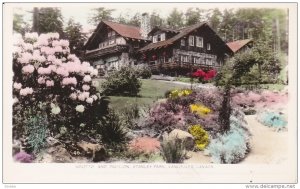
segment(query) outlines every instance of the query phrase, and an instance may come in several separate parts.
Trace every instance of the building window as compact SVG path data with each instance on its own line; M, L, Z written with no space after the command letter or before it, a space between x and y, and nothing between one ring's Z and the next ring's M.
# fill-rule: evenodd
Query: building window
M211 50L211 44L209 43L207 43L207 50Z
M153 37L153 43L156 43L158 38L158 36L156 35L154 36Z
M194 46L194 36L189 36L189 46Z
M165 39L165 33L161 33L163 34L160 34L160 41L164 41Z
M139 43L137 42L138 43L134 43L133 47L135 48L139 48Z
M207 58L206 61L206 65L207 65L211 66L212 64L212 59L211 58Z
M203 47L203 38L202 37L198 37L197 35L196 40L196 46L199 47Z
M113 40L109 40L109 45L115 44L115 39L111 39Z
M185 46L185 39L181 39L181 46Z
M116 35L115 31L112 31L111 34L111 36L115 36Z
M181 55L181 62L188 62L188 56L186 55Z
M196 64L201 64L201 58L199 57L194 57L193 59L193 63Z

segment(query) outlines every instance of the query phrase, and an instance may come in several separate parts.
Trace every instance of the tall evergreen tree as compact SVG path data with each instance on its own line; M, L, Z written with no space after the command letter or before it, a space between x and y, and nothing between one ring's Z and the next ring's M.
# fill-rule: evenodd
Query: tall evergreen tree
M48 8L34 8L33 15L33 30L34 32L43 33L55 32L59 33L61 37L64 37L63 30L63 18L61 12L62 11L58 8L46 7Z
M116 10L114 9L108 9L103 7L100 7L92 9L92 13L93 12L88 19L88 22L96 26L103 20L109 20L109 21L113 20L112 13Z
M192 8L188 8L185 14L186 20L186 21L185 25L187 26L192 25L198 23L202 21L202 18L201 13L204 11L198 8L195 9L195 10Z
M70 18L68 22L67 26L65 29L66 38L70 41L69 42L70 51L78 56L80 56L80 52L83 46L87 36L83 33L82 32L82 25L78 22L76 22L72 19L74 18Z
M177 8L174 8L170 14L169 15L167 19L168 26L170 26L172 28L176 29L180 28L184 26L184 19L183 14L182 12L177 10Z

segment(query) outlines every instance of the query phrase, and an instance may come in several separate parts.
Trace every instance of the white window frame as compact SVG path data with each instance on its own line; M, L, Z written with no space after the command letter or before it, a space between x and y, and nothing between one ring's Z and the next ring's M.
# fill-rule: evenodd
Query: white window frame
M188 55L181 55L181 62L188 62Z
M191 35L189 37L189 46L194 46L195 45L194 42L194 37L195 36Z
M209 43L207 43L207 50L211 50L211 44Z
M153 43L157 43L158 41L157 42L158 36L156 35L154 36L153 37Z
M199 57L193 57L193 61L194 59L193 63L196 64L201 64L201 58Z
M166 39L166 35L167 34L163 33L161 34L160 35L160 41L165 41Z
M206 58L205 64L210 66L214 65L212 63L212 59L210 58Z
M196 36L196 46L199 47L203 48L203 37Z
M184 43L186 43L185 39L181 39L181 46L185 46L186 44Z

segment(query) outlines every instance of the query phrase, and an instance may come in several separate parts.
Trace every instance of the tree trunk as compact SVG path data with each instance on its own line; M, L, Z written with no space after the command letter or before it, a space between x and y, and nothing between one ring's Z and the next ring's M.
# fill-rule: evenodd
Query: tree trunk
M230 95L231 86L228 84L227 84L224 89L223 100L221 109L219 115L219 120L221 127L221 131L223 134L228 131L230 130L230 118L231 112L230 99L231 93Z

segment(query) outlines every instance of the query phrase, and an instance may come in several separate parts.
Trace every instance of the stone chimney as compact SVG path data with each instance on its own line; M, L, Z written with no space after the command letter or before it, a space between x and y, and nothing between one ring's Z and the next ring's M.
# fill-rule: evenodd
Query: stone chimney
M140 33L143 38L146 39L148 38L148 34L151 30L150 22L150 18L148 14L149 13L143 13L141 19Z

